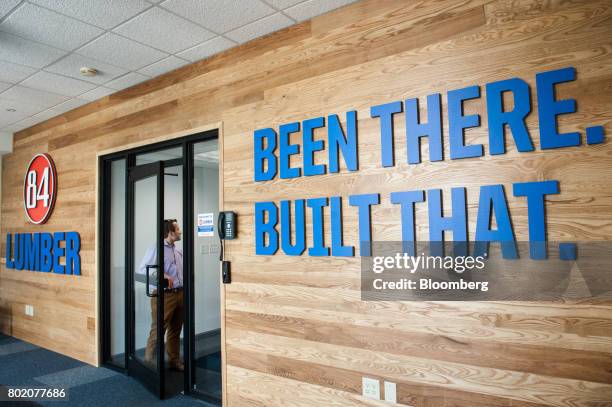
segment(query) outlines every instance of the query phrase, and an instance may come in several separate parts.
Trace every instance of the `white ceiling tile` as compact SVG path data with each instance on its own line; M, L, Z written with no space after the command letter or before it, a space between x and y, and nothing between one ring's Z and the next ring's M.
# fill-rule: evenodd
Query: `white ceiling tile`
M51 108L32 116L32 119L36 121L38 123L48 120L57 116L61 115L63 113L53 108Z
M0 34L0 60L6 61L37 68L41 68L56 60L67 53L65 51L40 44L2 32Z
M274 9L259 0L244 0L238 1L216 0L168 0L160 4L161 6L186 18L196 22L217 33L221 34L246 24L270 14L275 13Z
M2 127L1 126L1 131L6 133L13 134L19 130L16 127L17 124L11 124L13 125L9 125Z
M266 0L267 3L280 10L293 6L304 1L305 0Z
M40 71L22 82L21 84L29 88L38 89L66 96L73 97L90 90L96 87L96 85L91 83L47 72Z
M89 103L89 101L75 98L74 98L55 106L53 106L53 110L63 113L70 111L85 104Z
M71 54L66 57L46 68L45 71L56 73L89 82L101 85L122 75L128 72L128 70L123 68L118 67L93 59L77 54ZM81 75L80 70L83 67L89 67L97 69L97 75L89 77Z
M29 127L34 124L31 118L27 116L17 115L11 115L7 113L0 110L0 125L3 129L14 132ZM18 117L20 118L15 121L14 119Z
M298 21L303 21L351 3L355 2L357 0L309 0L284 10L285 13Z
M243 43L289 26L295 22L287 17L279 13L274 14L227 33L226 36L231 39L239 43Z
M149 77L135 72L131 72L105 84L105 86L117 90L119 90L127 88L142 82L146 80L151 79Z
M198 25L186 20L158 7L154 7L133 19L125 23L113 30L115 32L135 40L170 53L175 53L194 46L215 36L216 35Z
M92 90L81 95L79 95L79 98L82 99L89 101L94 101L111 94L116 92L116 90L108 88L103 87L99 87Z
M175 69L188 63L205 58L242 43L288 26L294 23L291 19L304 20L350 3L355 0L147 0L0 0L0 128L17 131L113 93L147 79ZM96 68L99 73L93 77L82 77L79 71L84 65ZM64 51L79 47L73 55ZM100 28L117 31L105 33Z
M25 38L66 50L73 50L103 33L103 30L93 26L59 14L55 12L27 3L25 3L0 24L0 30Z
M19 4L20 0L2 0L0 3L0 19L10 12L13 8Z
M0 80L0 92L6 90L12 86L13 86L13 84L5 82L1 82Z
M28 117L24 119L12 124L8 126L5 126L4 129L14 132L15 132L31 127L36 124L37 124L37 121L31 117ZM0 117L0 124L2 120Z
M180 58L173 56L171 56L160 61L139 70L139 72L151 77L155 77L178 68L187 64L191 63Z
M106 29L110 29L134 16L152 5L143 0L105 0L101 1L83 0L29 0L35 3L57 11L61 13Z
M31 75L37 71L32 68L21 65L12 64L8 62L0 61L0 81L12 83L17 83Z
M137 70L160 60L168 56L167 54L113 33L107 33L94 41L77 50L79 54L132 70Z
M236 44L234 42L222 37L217 37L213 39L177 54L180 57L182 57L191 61L195 61L206 58L212 55L232 47Z
M46 107L34 105L30 103L26 102L19 101L7 99L0 97L0 111L6 119L12 119L11 123L14 123L24 118L38 113L46 109ZM16 111L9 111L14 110Z
M46 109L70 99L68 97L54 93L26 87L20 85L16 85L0 94L0 99L10 100L31 105L35 111L35 113L39 112L38 107Z
M2 100L0 100L0 126L3 127L10 125L22 120L29 116L22 114L24 113L12 112L6 111L2 106Z

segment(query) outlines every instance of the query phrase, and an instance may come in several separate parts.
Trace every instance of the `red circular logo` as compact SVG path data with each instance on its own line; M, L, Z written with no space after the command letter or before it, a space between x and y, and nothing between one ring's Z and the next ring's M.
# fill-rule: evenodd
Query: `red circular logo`
M26 213L31 222L35 224L42 224L46 222L50 216L52 212L56 197L57 189L57 176L54 162L48 154L37 154L32 159L27 169L24 181L24 205Z

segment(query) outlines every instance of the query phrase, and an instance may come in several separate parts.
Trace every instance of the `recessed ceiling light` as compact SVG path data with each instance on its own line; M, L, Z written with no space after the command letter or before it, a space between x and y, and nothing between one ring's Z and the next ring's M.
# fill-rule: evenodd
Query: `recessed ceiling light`
M12 108L7 108L6 111L9 112L16 112L16 109Z
M80 69L80 73L84 76L90 76L88 77L94 76L97 74L97 70L95 68L87 67L83 67L81 68Z

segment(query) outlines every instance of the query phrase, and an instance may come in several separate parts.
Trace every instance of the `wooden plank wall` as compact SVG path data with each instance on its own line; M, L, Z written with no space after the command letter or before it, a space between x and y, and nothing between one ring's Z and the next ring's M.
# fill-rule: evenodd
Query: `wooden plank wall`
M610 135L612 111L612 4L609 0L575 1L446 0L436 1L371 0L351 5L118 93L16 134L14 151L3 162L2 233L34 230L25 220L21 199L22 176L33 153L49 151L56 161L60 183L57 206L50 222L37 230L79 230L82 237L83 277L63 277L5 270L0 271L0 302L2 331L91 363L98 361L95 340L95 214L96 152L223 121L224 207L239 212L239 239L227 244L233 270L233 283L225 287L227 375L227 406L384 405L360 397L362 375L397 382L398 402L415 406L609 406L612 399L612 306L601 304L480 302L360 302L358 258L291 258L280 253L272 257L254 256L253 202L375 192L386 196L392 191L441 187L446 195L451 186L467 186L470 231L473 235L479 185L560 178L562 194L550 197L547 214L550 240L611 240L612 234L612 151L609 144L519 155L512 145L507 155L412 166L404 164L403 117L397 115L396 167L381 169L377 121L369 118L369 106L517 76L528 81L535 92L535 73L570 66L577 67L577 81L561 85L557 97L578 99L579 112L560 119L560 130L568 131L602 123ZM253 184L252 130L347 111L358 110L360 172ZM399 209L385 200L373 209L373 235L375 240L400 240ZM465 111L481 113L484 126L467 131L467 141L488 144L484 98L468 102ZM527 239L525 201L508 197L517 237ZM356 212L345 206L345 244L356 245ZM418 238L427 237L424 208L417 207ZM538 135L535 107L527 122L532 135ZM34 302L37 315L25 318L22 305Z

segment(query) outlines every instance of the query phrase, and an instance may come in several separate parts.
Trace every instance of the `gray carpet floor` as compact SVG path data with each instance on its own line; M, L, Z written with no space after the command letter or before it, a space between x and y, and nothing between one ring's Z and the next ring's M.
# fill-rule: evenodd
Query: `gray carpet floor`
M160 400L141 385L138 381L121 373L105 368L97 368L73 359L2 334L0 334L0 387L62 387L68 389L69 401L0 402L0 406L111 406L115 407L152 406L180 407L185 406L214 407L213 405L181 394L167 400Z

